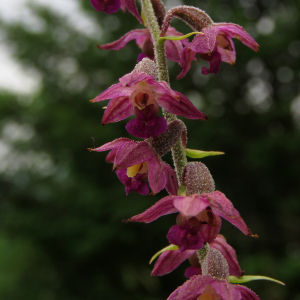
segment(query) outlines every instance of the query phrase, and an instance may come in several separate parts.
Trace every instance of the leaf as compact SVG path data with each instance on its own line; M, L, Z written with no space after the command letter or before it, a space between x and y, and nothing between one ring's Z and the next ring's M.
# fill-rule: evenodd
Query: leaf
M195 158L202 158L208 156L221 155L225 154L224 152L214 151L206 151L191 149L186 148L185 150L188 157Z
M245 276L237 277L233 276L229 276L229 279L230 283L242 283L249 282L255 280L266 280L275 282L282 285L286 285L284 283L280 281L266 276L254 275L247 275Z
M152 257L149 263L150 264L162 253L166 251L175 250L179 249L177 245L174 245L172 244L162 249L152 256Z
M205 34L201 32L192 32L183 36L172 36L160 37L159 40L181 40L186 38L192 35L197 34Z

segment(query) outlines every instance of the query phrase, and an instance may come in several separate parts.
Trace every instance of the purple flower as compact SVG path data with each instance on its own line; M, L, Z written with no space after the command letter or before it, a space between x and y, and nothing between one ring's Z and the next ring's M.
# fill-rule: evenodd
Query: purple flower
M142 51L138 58L138 61L142 60L142 58L147 57L154 60L154 48L153 43L149 29L136 29L131 31L130 31L120 38L120 39L108 44L102 45L98 45L97 47L102 50L119 50L125 46L130 40L135 40L138 46ZM182 40L178 41L167 40L165 43L166 51L166 57L171 60L175 62L180 63L182 58L181 59L181 54L183 50L183 46L189 44L187 39ZM177 31L173 28L169 27L165 35L176 36L182 36L183 34Z
M253 291L248 288L244 286L231 284L228 280L220 280L212 276L208 275L196 275L187 281L181 286L176 289L169 297L167 300L207 300L205 299L216 300L259 300L259 298Z
M125 12L127 7L129 12L135 16L139 21L143 25L143 21L138 11L135 0L90 0L92 6L98 11L103 11L107 14L111 14L117 12L120 8Z
M192 265L185 270L185 275L188 279L194 275L201 275L202 273L201 267L199 261L196 250L187 250L183 251L177 250L173 250L169 251L166 251L161 254L157 260L152 271L151 276L161 276L171 272L175 269L184 261L188 258ZM227 243L225 238L222 235L218 234L216 238L213 242L209 244L211 249L212 248L219 250L226 260L229 266L229 274L238 277L242 276L243 274L237 260L236 253L234 249Z
M208 299L215 300L259 300L258 296L248 288L238 285L234 285L229 282L229 266L225 258L220 251L214 248L207 247L203 253L199 253L199 258L201 262L202 271L203 275L197 275L193 276L181 286L176 289L169 297L168 300L204 300Z
M219 216L225 219L242 231L245 235L253 236L250 230L245 223L238 212L234 207L230 200L222 193L218 191L213 191L215 192L200 194L202 195L195 194L191 196L167 196L157 202L151 207L144 212L129 219L129 221L149 223L164 215L178 212L187 219L195 218L202 222L206 222L213 227L219 227L220 225Z
M180 64L182 68L181 73L176 77L179 79L184 77L190 68L192 60L194 59L197 52L201 58L209 62L209 68L203 67L202 70L202 74L217 73L219 72L221 61L231 64L234 64L236 59L236 53L232 39L233 38L239 39L242 43L257 52L259 46L253 38L239 25L231 23L214 23L211 25L203 28L202 32L205 33L196 35L191 43L186 46L182 52L181 60Z
M130 190L134 191L141 194L146 194L148 188L144 185L146 177L147 177L152 193L155 194L165 188L171 194L176 194L178 190L178 185L175 172L169 165L163 162L153 147L146 141L139 142L124 138L119 138L98 148L89 150L99 152L110 150L112 150L108 155L106 159L109 162L113 163L113 168L115 171L119 171L118 176L121 181L126 187L126 193L128 194Z
M158 116L160 106L173 114L186 117L192 119L207 119L207 116L197 110L195 106L191 103L189 99L182 94L171 89L165 81L156 82L154 78L146 73L135 70L119 79L119 83L113 85L90 102L97 102L111 99L105 111L102 121L103 125L108 123L120 121L136 113L139 120L131 122L127 127L128 131L135 136L145 138L157 136L165 130L167 122Z

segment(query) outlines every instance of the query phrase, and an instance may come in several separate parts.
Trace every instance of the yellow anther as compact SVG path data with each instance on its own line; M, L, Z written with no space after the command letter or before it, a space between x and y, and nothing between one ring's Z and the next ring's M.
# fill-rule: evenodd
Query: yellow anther
M130 177L134 177L139 171L141 166L141 162L140 164L137 164L133 166L127 168L127 176Z

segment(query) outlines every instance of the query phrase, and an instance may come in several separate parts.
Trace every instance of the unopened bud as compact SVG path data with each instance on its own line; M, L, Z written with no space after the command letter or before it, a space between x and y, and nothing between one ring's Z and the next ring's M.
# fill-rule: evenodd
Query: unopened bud
M144 58L135 66L134 70L145 73L151 76L155 79L156 79L156 65L154 61L148 58Z
M205 27L207 27L213 24L213 22L209 16L203 11L195 7L187 6L177 6L172 8L167 12L167 13L165 17L161 32L161 37L165 36L166 33L172 19L174 17L178 18L182 20L194 30L192 31L200 31Z
M147 140L154 149L159 156L162 156L168 152L176 143L182 136L182 133L186 131L186 127L182 121L180 120L174 120L168 124L168 126L165 132L156 137L152 138L150 138Z
M209 275L218 279L219 280L228 280L229 274L229 268L228 264L226 260L219 250L212 248L211 247L208 253L203 260L201 267L202 271L202 275Z
M161 0L151 0L151 1L155 15L157 19L157 21L161 29L166 12L164 5Z
M191 162L187 164L183 170L182 175L182 184L186 186L186 195L189 196L195 194L210 193L214 191L215 190L215 186L213 178L208 169L203 163L199 162Z

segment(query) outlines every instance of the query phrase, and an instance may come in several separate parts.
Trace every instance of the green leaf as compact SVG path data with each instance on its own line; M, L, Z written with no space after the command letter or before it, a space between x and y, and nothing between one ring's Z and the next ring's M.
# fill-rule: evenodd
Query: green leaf
M201 32L192 32L183 36L172 36L160 37L159 40L181 40L186 38L192 35L197 34L205 34Z
M186 186L182 185L180 186L179 187L178 192L178 196L186 196Z
M206 151L191 149L186 148L185 150L188 157L195 158L202 158L208 156L220 155L224 154L224 152L214 151Z
M284 283L280 281L266 276L252 275L248 275L244 276L238 277L233 276L229 276L229 279L230 283L243 283L255 280L266 280L275 282L282 285L286 285Z
M166 251L175 250L179 249L177 245L174 245L172 244L164 248L159 251L154 255L152 257L149 263L150 264L162 253Z

